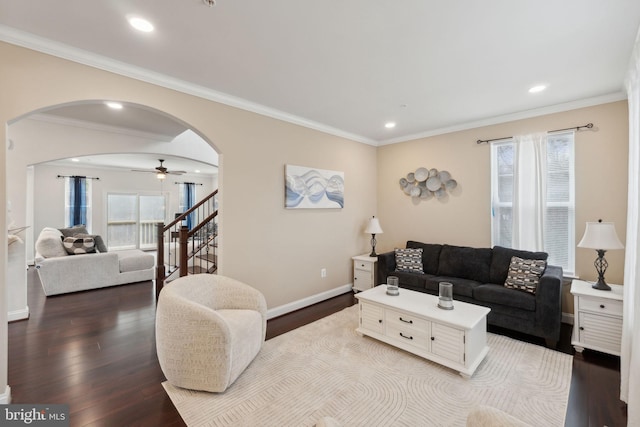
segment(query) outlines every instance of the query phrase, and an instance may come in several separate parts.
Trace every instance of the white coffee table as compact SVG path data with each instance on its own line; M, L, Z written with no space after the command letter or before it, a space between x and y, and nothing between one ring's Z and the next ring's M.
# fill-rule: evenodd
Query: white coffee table
M454 310L444 310L437 307L438 297L430 294L401 289L398 296L386 295L386 285L380 285L354 295L359 299L360 321L356 332L379 340L457 371L465 378L471 377L488 352L489 348L486 343L486 316L490 312L489 308L454 300Z

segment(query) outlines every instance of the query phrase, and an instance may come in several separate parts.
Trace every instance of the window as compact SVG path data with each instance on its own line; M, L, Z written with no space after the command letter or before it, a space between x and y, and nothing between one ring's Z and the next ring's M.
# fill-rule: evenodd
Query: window
M85 177L75 176L65 178L65 227L70 227L76 225L84 224L88 230L91 230L91 225L92 213L91 209L92 201L92 189L91 180Z
M135 248L146 249L155 249L157 244L157 224L164 222L165 214L165 195L148 195L117 193L109 193L107 197L107 242L109 249L131 249Z
M574 132L567 132L548 135L546 146L546 198L544 210L544 251L549 254L548 263L562 267L566 275L572 275L575 270L575 208L574 161ZM491 151L492 187L492 244L512 248L513 228L513 201L515 149L513 139L505 142L492 144Z
M196 183L191 183L185 182L180 185L180 189L179 200L180 200L179 207L181 213L184 213L194 205L196 198ZM186 219L186 225L190 231L193 226L195 220L194 215L196 213L191 213Z

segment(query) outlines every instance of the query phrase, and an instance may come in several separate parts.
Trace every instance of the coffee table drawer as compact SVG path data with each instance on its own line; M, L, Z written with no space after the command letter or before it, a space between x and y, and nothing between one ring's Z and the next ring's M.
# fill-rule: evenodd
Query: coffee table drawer
M409 313L396 311L388 309L385 312L385 319L388 324L392 324L399 328L414 331L417 333L428 333L430 322Z
M424 350L429 350L430 342L430 337L427 331L418 331L414 328L405 328L404 325L400 325L396 323L388 323L386 327L385 335L399 342L403 342L404 344L408 344Z

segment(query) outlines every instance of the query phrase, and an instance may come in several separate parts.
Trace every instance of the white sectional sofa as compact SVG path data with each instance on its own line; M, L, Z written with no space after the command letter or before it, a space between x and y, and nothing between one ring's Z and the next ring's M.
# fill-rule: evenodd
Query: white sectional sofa
M44 291L47 296L151 280L155 277L155 256L136 249L132 250L80 254L70 255L63 245L63 235L60 230L46 227L42 230L36 242L36 256L35 263Z

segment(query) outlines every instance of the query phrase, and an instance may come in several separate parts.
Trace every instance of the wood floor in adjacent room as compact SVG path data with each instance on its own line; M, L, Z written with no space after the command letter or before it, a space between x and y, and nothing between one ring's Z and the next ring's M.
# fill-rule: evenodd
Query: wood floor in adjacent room
M164 378L157 361L154 331L155 299L153 281L45 298L35 270L31 268L28 272L28 302L31 314L30 319L9 323L9 382L13 403L57 403L70 405L71 426L181 426L185 425L161 385ZM626 425L626 410L619 398L619 358L587 351L582 355L576 355L565 426L596 426L621 427ZM336 312L357 302L351 292L315 305L268 321L267 339L271 338ZM565 324L558 349L572 354L570 342L571 326ZM508 333L489 328L493 332Z

